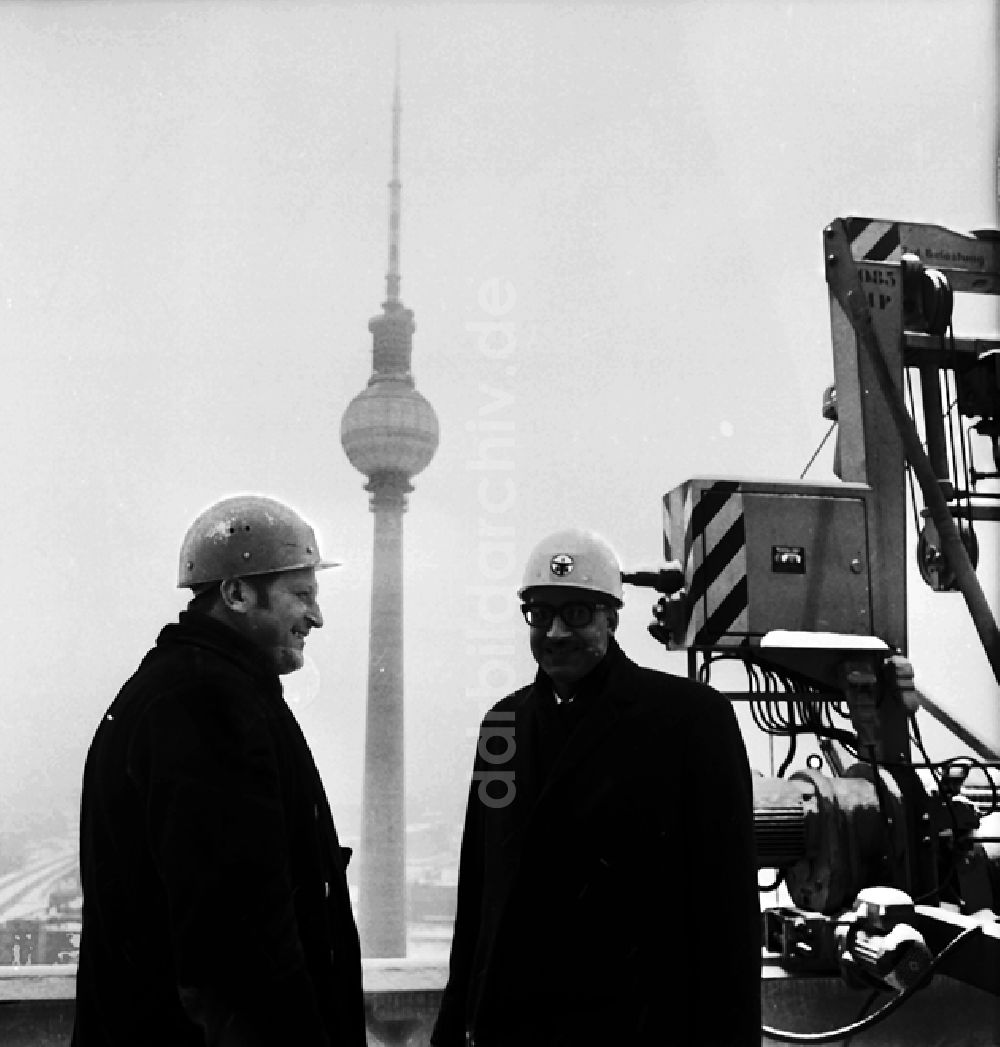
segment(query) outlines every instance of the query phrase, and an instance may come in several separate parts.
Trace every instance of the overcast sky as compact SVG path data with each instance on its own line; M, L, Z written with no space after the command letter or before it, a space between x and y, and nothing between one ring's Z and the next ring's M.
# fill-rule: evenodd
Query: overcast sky
M105 706L184 598L174 587L179 542L192 517L219 496L253 489L290 501L318 526L324 553L346 565L321 577L326 627L309 641L319 689L298 711L338 812L360 801L372 523L362 482L339 446L340 416L371 372L369 321L384 300L394 44L400 38L403 100L401 298L415 312L414 377L440 418L441 448L416 485L405 521L407 762L412 800L461 807L479 718L507 682L487 667L498 653L524 682L533 670L513 595L526 551L545 533L568 524L592 527L612 540L628 569L662 561L661 495L693 475L797 478L826 431L821 395L833 377L821 230L834 217L856 215L934 223L962 231L996 226L996 5L985 0L532 4L173 2L0 2L0 343L3 348L0 478L7 516L1 629L6 649L0 744L0 814L7 818L77 787L86 746ZM1000 746L998 692L959 595L932 595L911 579L911 653L919 686ZM638 661L683 673L685 663L646 636L651 596L629 595L619 638ZM480 483L489 423L502 423L510 443L493 447L516 496L501 512L485 504ZM484 351L489 287L505 287L505 354ZM996 528L982 527L982 577L996 609ZM510 594L504 622L485 622L480 601L488 585ZM806 479L833 482L831 440ZM927 726L936 759L965 750ZM767 744L747 734L753 765L766 770ZM997 331L996 312L973 320Z

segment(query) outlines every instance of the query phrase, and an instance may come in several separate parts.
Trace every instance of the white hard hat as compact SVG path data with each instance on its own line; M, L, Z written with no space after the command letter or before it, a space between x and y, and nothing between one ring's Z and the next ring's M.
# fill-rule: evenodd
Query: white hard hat
M621 605L623 593L620 563L614 551L606 541L594 532L578 529L567 529L551 534L536 545L528 558L521 587L517 595L522 598L527 591L535 587L550 586L573 588L607 595Z

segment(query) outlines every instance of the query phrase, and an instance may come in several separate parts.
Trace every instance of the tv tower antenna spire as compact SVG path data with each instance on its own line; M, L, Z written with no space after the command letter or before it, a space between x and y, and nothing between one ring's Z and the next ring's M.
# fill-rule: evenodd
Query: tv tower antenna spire
M386 278L387 292L386 309L400 305L399 294L400 283L399 256L401 202L401 186L399 174L400 162L401 108L400 75L400 56L399 39L397 34L395 56L395 77L392 112L392 158L391 179L389 183L390 197L389 228L389 249L388 270Z

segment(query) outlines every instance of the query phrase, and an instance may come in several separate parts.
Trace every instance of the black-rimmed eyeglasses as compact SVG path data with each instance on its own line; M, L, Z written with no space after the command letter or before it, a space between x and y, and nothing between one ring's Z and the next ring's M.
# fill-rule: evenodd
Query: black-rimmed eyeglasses
M521 610L527 624L534 628L549 628L555 617L559 617L569 629L585 628L591 624L597 610L602 609L607 605L578 601L571 601L558 606L542 603L526 603L522 605Z

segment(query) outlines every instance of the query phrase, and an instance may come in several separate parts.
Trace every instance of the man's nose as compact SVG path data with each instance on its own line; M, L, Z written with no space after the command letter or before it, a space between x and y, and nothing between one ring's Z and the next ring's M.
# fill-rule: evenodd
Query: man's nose
M553 617L546 634L547 637L556 639L570 636L572 632L560 616L556 613Z
M313 628L320 628L324 625L324 620L318 603L314 602L311 607L307 612L307 616Z

